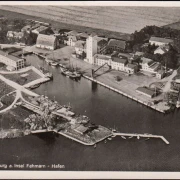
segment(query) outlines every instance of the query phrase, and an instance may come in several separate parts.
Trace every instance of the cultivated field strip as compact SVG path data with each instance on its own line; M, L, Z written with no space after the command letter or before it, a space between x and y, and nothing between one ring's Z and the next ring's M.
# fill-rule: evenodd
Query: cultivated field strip
M82 26L108 30L126 33L131 33L142 28L147 25L156 25L161 26L175 22L180 21L180 16L179 9L175 8L141 7L112 7L114 6L106 7L102 7L98 6L94 7L82 6L41 6L1 6L0 9L8 10L34 16L41 17L69 24L80 25Z

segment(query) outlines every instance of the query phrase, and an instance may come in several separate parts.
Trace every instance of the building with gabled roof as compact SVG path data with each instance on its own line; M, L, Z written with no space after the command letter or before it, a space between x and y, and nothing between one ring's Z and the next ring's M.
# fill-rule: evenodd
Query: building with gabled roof
M151 89L146 87L139 87L136 89L136 93L137 92L146 96L150 98L152 98L156 95L154 90Z
M159 46L167 44L173 44L174 41L171 39L164 38L158 37L151 37L149 41L149 42L152 46L154 44L158 46Z
M154 52L154 54L163 54L168 52L170 48L169 45L165 44L166 45L162 45L157 48Z
M84 51L86 54L86 41L78 40L80 41L75 42L75 50L76 54L81 55L82 55Z
M128 62L128 60L124 58L114 57L112 57L111 68L117 70L121 71L125 71L125 67Z
M119 51L117 52L121 51L124 52L126 49L127 44L126 41L122 40L112 39L110 39L108 43L108 47L107 45L109 51L110 50L111 52L115 51Z
M57 39L54 35L49 35L39 34L37 38L36 45L36 47L44 49L54 50L58 48L59 47L59 43Z

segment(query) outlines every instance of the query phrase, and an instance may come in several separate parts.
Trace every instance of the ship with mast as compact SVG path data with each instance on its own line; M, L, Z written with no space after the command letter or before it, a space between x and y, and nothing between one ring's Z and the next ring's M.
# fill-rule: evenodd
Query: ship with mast
M79 80L81 77L81 73L77 72L77 65L76 68L72 67L74 66L70 64L70 59L69 61L69 68L64 67L60 67L61 73L67 77L70 78L74 80Z

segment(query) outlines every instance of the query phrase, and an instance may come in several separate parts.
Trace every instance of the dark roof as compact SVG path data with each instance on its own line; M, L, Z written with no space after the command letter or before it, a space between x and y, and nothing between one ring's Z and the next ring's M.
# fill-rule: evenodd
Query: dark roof
M154 91L145 87L138 87L136 90L146 94L152 96L154 95Z
M86 48L86 42L81 40L80 40L75 43L75 47L82 48Z
M128 60L126 59L116 57L112 57L112 61L124 64L126 64Z
M17 62L18 61L22 59L23 58L20 58L10 55L6 52L4 52L0 50L0 55L1 55L8 58L13 60Z
M38 31L39 33L43 31L48 29L50 27L45 26L41 26L35 29L34 30L34 31Z
M89 35L92 37L96 36L98 35L94 32L93 32Z
M153 41L165 43L173 43L173 40L172 39L168 39L159 37L151 37L149 41Z
M88 127L86 127L82 125L79 126L74 129L79 132L84 133L88 130Z
M98 41L97 45L100 47L108 44L108 43L105 39L101 39L103 40Z
M88 38L89 35L87 33L83 32L81 33L79 33L78 36L84 38Z
M52 35L49 35L39 34L37 38L36 44L46 45L45 46L47 45L48 46L54 46L54 43L56 39L56 37Z
M114 39L110 39L108 45L108 46L112 47L110 46L116 46L122 49L125 49L126 47L126 41Z
M132 64L128 63L127 66L128 67L134 69L137 65L136 64Z
M59 32L60 33L70 32L72 30L66 29L60 29Z
M66 33L68 36L77 36L78 32L76 31L70 31Z
M106 60L110 60L111 58L111 56L101 54L97 54L96 53L95 58Z

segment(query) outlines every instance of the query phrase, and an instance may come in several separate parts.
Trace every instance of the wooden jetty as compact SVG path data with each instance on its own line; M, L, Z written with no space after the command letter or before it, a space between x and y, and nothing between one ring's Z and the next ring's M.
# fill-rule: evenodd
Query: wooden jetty
M141 138L139 137L148 138L159 138L163 140L166 144L170 144L164 137L159 135L145 134L140 134L126 133L114 132L113 135L115 136L130 137L134 137Z

